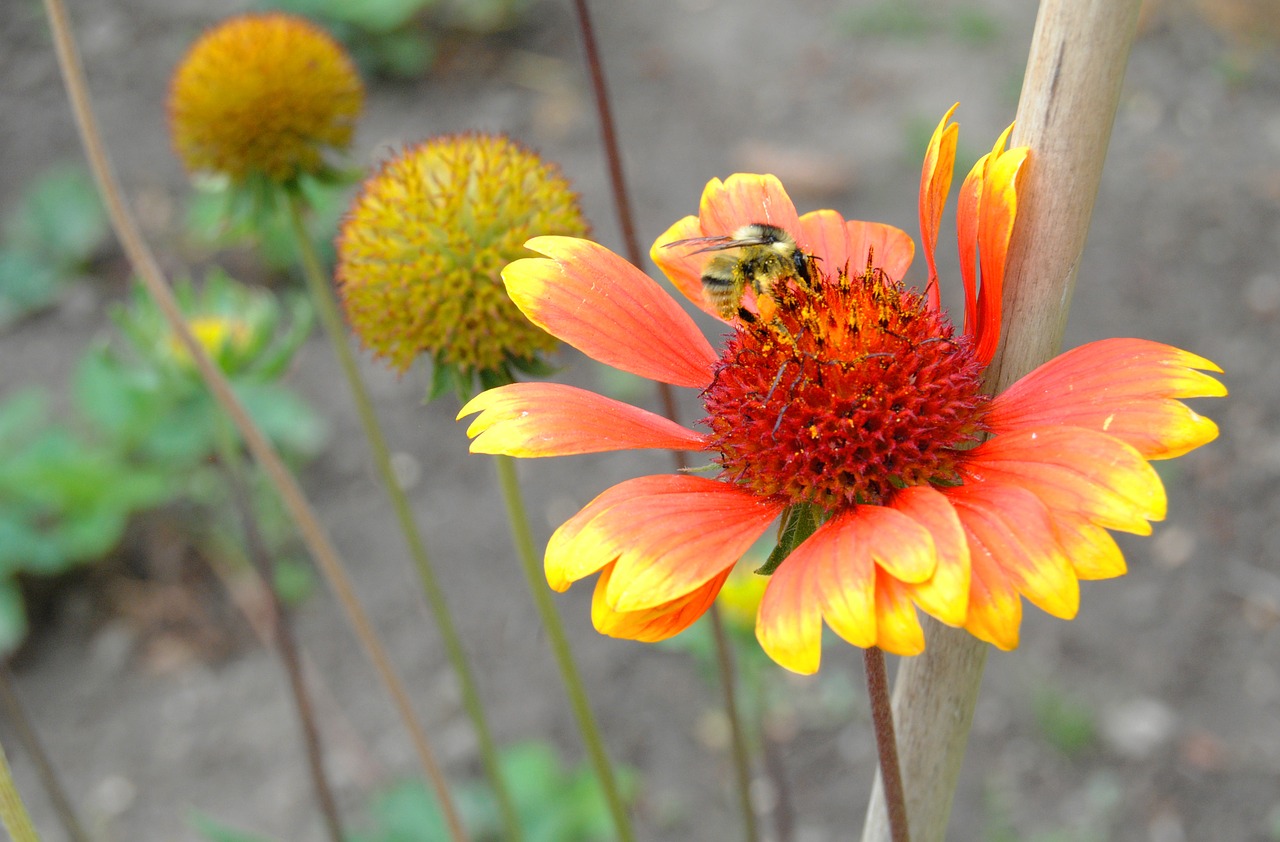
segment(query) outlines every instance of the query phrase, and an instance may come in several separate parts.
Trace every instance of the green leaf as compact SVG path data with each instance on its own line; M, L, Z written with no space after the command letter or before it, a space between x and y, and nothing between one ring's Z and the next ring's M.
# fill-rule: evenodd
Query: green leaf
M213 818L201 813L193 813L189 820L196 831L213 842L274 842L270 838L252 833L241 831L224 824Z
M7 655L16 649L26 636L28 626L24 600L20 587L13 580L0 580L0 654Z
M62 288L63 277L54 267L34 254L24 250L9 248L0 248L0 324L11 323L31 313L51 305L57 298Z
M46 259L54 266L65 270L84 265L103 246L109 231L107 218L93 181L83 168L76 166L63 166L49 169L26 191L12 217L8 220L7 233L13 244L30 253Z

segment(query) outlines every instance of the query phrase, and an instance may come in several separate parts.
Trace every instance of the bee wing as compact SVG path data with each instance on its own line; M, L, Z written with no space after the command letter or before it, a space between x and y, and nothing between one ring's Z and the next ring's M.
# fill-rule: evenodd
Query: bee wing
M714 236L684 239L665 244L663 248L670 248L678 246L685 246L702 245L690 254L697 254L714 251L725 250L747 246L760 245L767 245L773 241L764 237L734 238L726 235Z

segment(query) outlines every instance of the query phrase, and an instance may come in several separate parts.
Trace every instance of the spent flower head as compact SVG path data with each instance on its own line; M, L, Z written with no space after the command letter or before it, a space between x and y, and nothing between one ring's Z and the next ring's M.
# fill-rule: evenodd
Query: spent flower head
M1067 351L991 399L978 391L1000 337L1004 263L1016 215L1018 174L1030 154L1026 148L1005 150L1007 131L971 171L961 188L957 219L966 310L958 332L941 309L934 257L943 208L951 181L958 129L947 112L928 146L920 186L920 220L929 280L921 293L902 283L915 252L910 236L887 224L846 220L830 209L799 215L776 177L742 174L707 184L698 215L683 218L658 239L650 255L680 291L732 330L721 351L715 351L681 308L642 272L594 242L543 236L528 244L545 258L519 260L503 272L511 297L534 322L601 362L650 379L702 390L706 433L590 392L557 384L521 383L490 390L473 399L458 416L480 413L468 429L473 451L531 457L643 448L704 451L719 478L683 474L638 477L607 489L554 533L546 549L546 574L555 590L598 573L592 616L605 634L640 640L657 640L685 629L716 599L739 558L780 517L780 548L760 571L770 574L756 618L756 638L773 660L798 673L817 671L824 623L852 645L915 655L925 646L916 608L1006 650L1018 645L1023 598L1054 616L1071 619L1079 608L1079 580L1121 576L1125 561L1109 530L1146 534L1166 513L1165 489L1148 461L1178 456L1217 437L1217 427L1180 401L1225 394L1213 363L1183 350L1139 339L1108 339ZM725 287L739 297L737 309L725 306Z
M537 234L584 236L589 230L576 196L558 168L504 136L467 133L434 138L407 149L387 162L365 182L342 226L338 241L337 284L349 322L366 347L403 373L420 354L431 355L436 368L437 391L452 384L467 390L476 374L484 380L510 381L510 369L531 366L540 353L553 350L558 340L529 322L508 296L501 277L503 266L530 253L524 243Z
M363 101L363 87L350 58L335 40L314 24L295 16L273 13L240 15L206 32L189 50L171 80L168 106L173 146L189 172L219 174L239 183L260 176L273 183L291 183L301 175L323 175L328 169L325 155L348 148Z

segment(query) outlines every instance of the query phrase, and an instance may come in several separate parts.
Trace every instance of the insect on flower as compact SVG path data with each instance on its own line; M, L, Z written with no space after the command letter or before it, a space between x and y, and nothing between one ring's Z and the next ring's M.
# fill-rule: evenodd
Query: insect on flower
M792 278L808 282L811 276L809 265L815 258L799 249L793 235L775 225L753 222L739 228L730 235L689 238L665 244L664 248L703 246L687 253L692 255L733 250L736 254L719 254L710 261L700 275L706 300L723 319L730 319L736 315L744 321L754 321L754 315L741 304L745 290L750 288L756 296L769 296L777 282Z
M527 247L545 257L517 260L502 272L510 297L532 321L600 362L649 379L698 390L706 412L701 432L589 391L553 383L516 383L481 393L458 416L479 413L468 429L474 452L533 457L650 448L703 452L718 477L682 473L635 477L603 491L552 534L544 557L547 580L556 591L596 574L592 622L604 634L642 641L660 640L686 629L713 603L737 562L773 524L807 524L773 566L756 617L756 638L775 662L802 674L818 670L824 624L852 645L914 655L925 646L918 609L1006 650L1018 646L1023 601L1068 620L1079 610L1080 580L1119 577L1127 568L1111 530L1145 535L1166 513L1165 488L1149 462L1181 455L1216 438L1217 426L1181 401L1226 394L1212 362L1168 345L1140 339L1107 339L1064 352L992 398L981 387L1001 335L1004 265L1017 211L1018 176L1030 150L1006 148L1008 130L964 178L957 216L965 306L958 328L941 306L934 251L954 167L958 128L946 113L926 149L919 194L921 240L929 272L922 291L904 283L916 245L893 225L846 219L831 209L799 214L775 177L742 173L707 183L697 216L683 217L658 239L649 255L684 296L731 328L720 349L713 348L681 306L640 270L595 242L563 237L536 237Z

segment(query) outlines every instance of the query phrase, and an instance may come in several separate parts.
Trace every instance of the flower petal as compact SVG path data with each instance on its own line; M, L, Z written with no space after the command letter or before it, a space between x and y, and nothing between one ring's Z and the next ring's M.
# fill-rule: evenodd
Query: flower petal
M1127 567L1122 552L1110 534L1103 528L1094 524L1079 516L1058 512L1050 512L1055 534L1078 579L1091 580L1113 578L1126 574Z
M1116 338L1090 343L1067 352L1040 366L993 399L986 420L996 434L1020 428L1043 428L1059 425L1077 426L1103 432L1129 443L1147 460L1177 457L1217 437L1217 426L1182 403L1178 399L1225 396L1226 390L1218 380L1197 370L1222 371L1213 363L1183 350L1147 340Z
M898 492L890 503L891 508L911 518L930 532L935 548L937 562L932 576L924 581L908 585L907 590L918 606L942 622L957 627L963 626L967 614L970 588L970 565L968 544L958 516L945 495L929 485L908 487Z
M881 223L856 221L847 222L849 250L851 269L856 273L865 268L868 258L891 279L898 281L903 279L914 258L915 244L906 232L894 226Z
M804 251L818 258L821 271L834 276L838 272L849 268L849 232L846 221L838 212L828 209L808 212L799 218L799 233L797 239L799 247ZM858 271L863 267L855 266L853 271Z
M822 619L847 642L864 648L878 644L876 617L876 576L892 577L885 565L917 579L931 575L934 564L934 546L928 530L902 513L882 506L862 506L832 518L793 551L776 570L767 586L758 617L757 638L768 654L782 666L805 675L817 670L820 660ZM895 623L904 622L895 614Z
M723 182L716 178L708 182L701 197L699 216L703 236L728 235L747 224L769 224L797 236L800 228L796 209L779 180L771 174L762 175L738 173L730 176Z
M902 656L912 656L924 651L925 637L907 586L877 568L875 591L875 605L877 634L876 645L885 651Z
M680 386L706 387L717 355L689 316L658 284L620 257L592 241L563 237L536 237L525 246L551 259L525 258L511 263L501 272L511 298L532 322L598 361L640 376Z
M969 537L973 576L979 576L977 553L982 552L998 568L1005 581L1034 604L1051 615L1065 619L1073 618L1079 606L1079 586L1070 563L1059 547L1047 509L1035 495L1023 488L993 483L964 484L946 492ZM975 608L971 598L970 621ZM1016 628L1011 636L1016 640Z
M968 453L960 468L967 480L1017 486L1031 490L1050 511L1079 515L1098 526L1145 535L1151 533L1150 521L1164 519L1168 502L1159 476L1136 449L1113 436L1079 427L1057 427L1040 430L1022 430L995 436Z
M650 258L678 290L701 310L722 321L717 308L709 302L705 294L701 276L710 258L707 253L699 253L697 248L668 247L673 243L704 236L698 218L694 216L686 216L674 224L656 239L650 250Z
M978 299L976 334L978 344L975 352L979 360L985 364L993 358L1000 338L1002 323L1002 299L1006 259L1016 217L1018 177L1030 151L1026 146L1002 151L1013 128L1011 124L998 139L985 164L977 239L982 278Z
M700 618L715 600L732 569L728 568L702 586L674 601L639 611L619 612L609 607L605 597L615 566L611 564L603 568L595 588L592 603L592 617L595 628L604 635L646 642L654 642L670 638L683 631Z
M935 310L940 309L940 291L938 285L935 257L939 231L946 200L953 176L959 125L948 124L957 107L957 102L946 113L938 125L927 147L922 170L919 203L919 214L922 244L928 266L928 277L926 289L930 306Z
M670 475L642 478L622 483L630 492L627 498L595 515L574 541L574 548L591 547L602 556L618 559L606 596L609 605L616 611L636 611L676 600L703 585L736 563L783 509L780 504L763 501L752 493L728 484L697 476Z
M701 450L705 443L704 436L656 414L576 387L551 383L515 383L485 391L468 402L459 413L458 418L480 412L468 427L467 435L472 438L471 452L527 457L557 456L630 449Z

